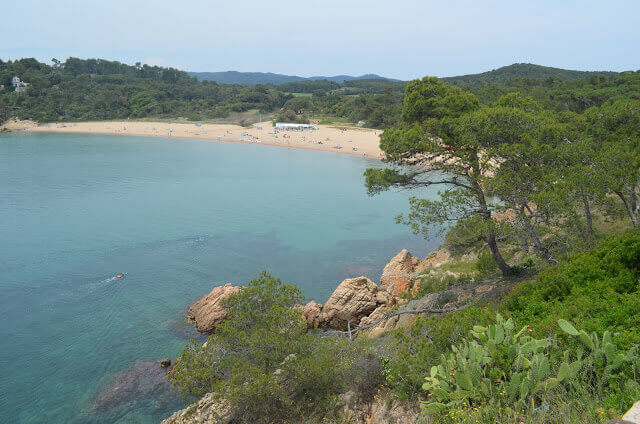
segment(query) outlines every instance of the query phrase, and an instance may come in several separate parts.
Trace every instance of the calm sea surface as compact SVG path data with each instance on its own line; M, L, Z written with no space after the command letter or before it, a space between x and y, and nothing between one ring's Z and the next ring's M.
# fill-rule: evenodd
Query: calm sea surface
M9 134L0 136L0 423L156 423L183 404L154 385L156 381L142 373L143 362L178 355L194 331L185 322L186 307L195 299L223 282L244 283L265 269L287 282L297 283L307 297L323 302L343 278L364 275L377 280L386 261L404 247L421 256L440 244L436 238L426 241L411 235L408 228L395 223L394 217L407 209L407 191L368 197L363 184L363 170L382 165L376 161L328 153L189 140L91 135ZM125 393L104 390L122 386ZM113 278L122 272L124 279Z

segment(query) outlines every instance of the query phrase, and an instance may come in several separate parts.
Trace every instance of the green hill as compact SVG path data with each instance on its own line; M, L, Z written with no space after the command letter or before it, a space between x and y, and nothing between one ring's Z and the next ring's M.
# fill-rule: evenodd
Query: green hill
M525 63L518 63L502 67L494 70L481 73L450 77L440 78L453 85L464 87L469 86L478 86L490 84L503 84L518 78L539 79L553 78L563 80L571 80L588 78L592 76L597 76L612 77L618 75L618 72L606 71L587 71L569 70Z

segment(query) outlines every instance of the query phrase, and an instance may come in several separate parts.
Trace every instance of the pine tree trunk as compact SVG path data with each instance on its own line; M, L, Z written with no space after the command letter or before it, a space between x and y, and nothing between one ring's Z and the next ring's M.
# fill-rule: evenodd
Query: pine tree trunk
M633 226L636 227L638 226L638 218L637 213L634 209L632 204L621 191L617 191L615 192L618 196L623 202L626 208L629 217L632 222Z
M554 259L551 253L547 247L543 244L537 235L534 225L532 225L531 220L533 216L533 212L529 206L525 203L524 208L529 211L530 215L524 218L526 230L529 237L532 241L536 250L543 256L545 260L551 264L557 265L558 261Z
M584 211L587 227L587 231L585 235L585 240L589 245L593 231L593 226L589 200L584 194L582 197L584 207Z
M514 274L513 270L506 262L502 256L498 247L496 237L492 230L486 237L486 241L491 251L494 260L501 272L503 276L510 276ZM478 183L474 181L473 187L479 204L480 214L487 223L491 224L492 217L491 216L491 212L487 205L484 192Z
M513 270L506 262L502 256L499 250L497 243L496 238L494 234L490 234L486 240L489 247L491 251L493 258L501 272L503 276L510 276L514 274Z

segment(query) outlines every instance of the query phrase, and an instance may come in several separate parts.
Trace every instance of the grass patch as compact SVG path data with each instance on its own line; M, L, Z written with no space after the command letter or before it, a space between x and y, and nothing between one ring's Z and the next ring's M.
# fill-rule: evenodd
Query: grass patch
M286 92L285 94L294 96L295 97L308 97L308 98L312 97L312 93L302 93Z

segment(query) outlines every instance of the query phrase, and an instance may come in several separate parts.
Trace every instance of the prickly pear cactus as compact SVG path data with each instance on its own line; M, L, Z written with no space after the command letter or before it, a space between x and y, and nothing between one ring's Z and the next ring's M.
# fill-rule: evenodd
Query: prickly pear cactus
M423 409L433 414L465 405L492 405L498 407L507 407L522 411L528 408L540 409L549 393L561 387L565 390L579 389L581 383L580 374L592 370L604 370L605 378L631 363L640 364L635 348L625 354L618 352L609 332L605 332L601 339L595 333L591 335L577 330L567 321L561 319L558 323L562 331L580 341L580 346L571 352L560 350L553 340L533 338L528 325L515 332L515 323L510 319L506 320L498 313L495 324L487 327L475 326L472 332L473 340L451 347L451 351L441 356L438 365L432 367L423 387L427 394L428 400L422 403Z

